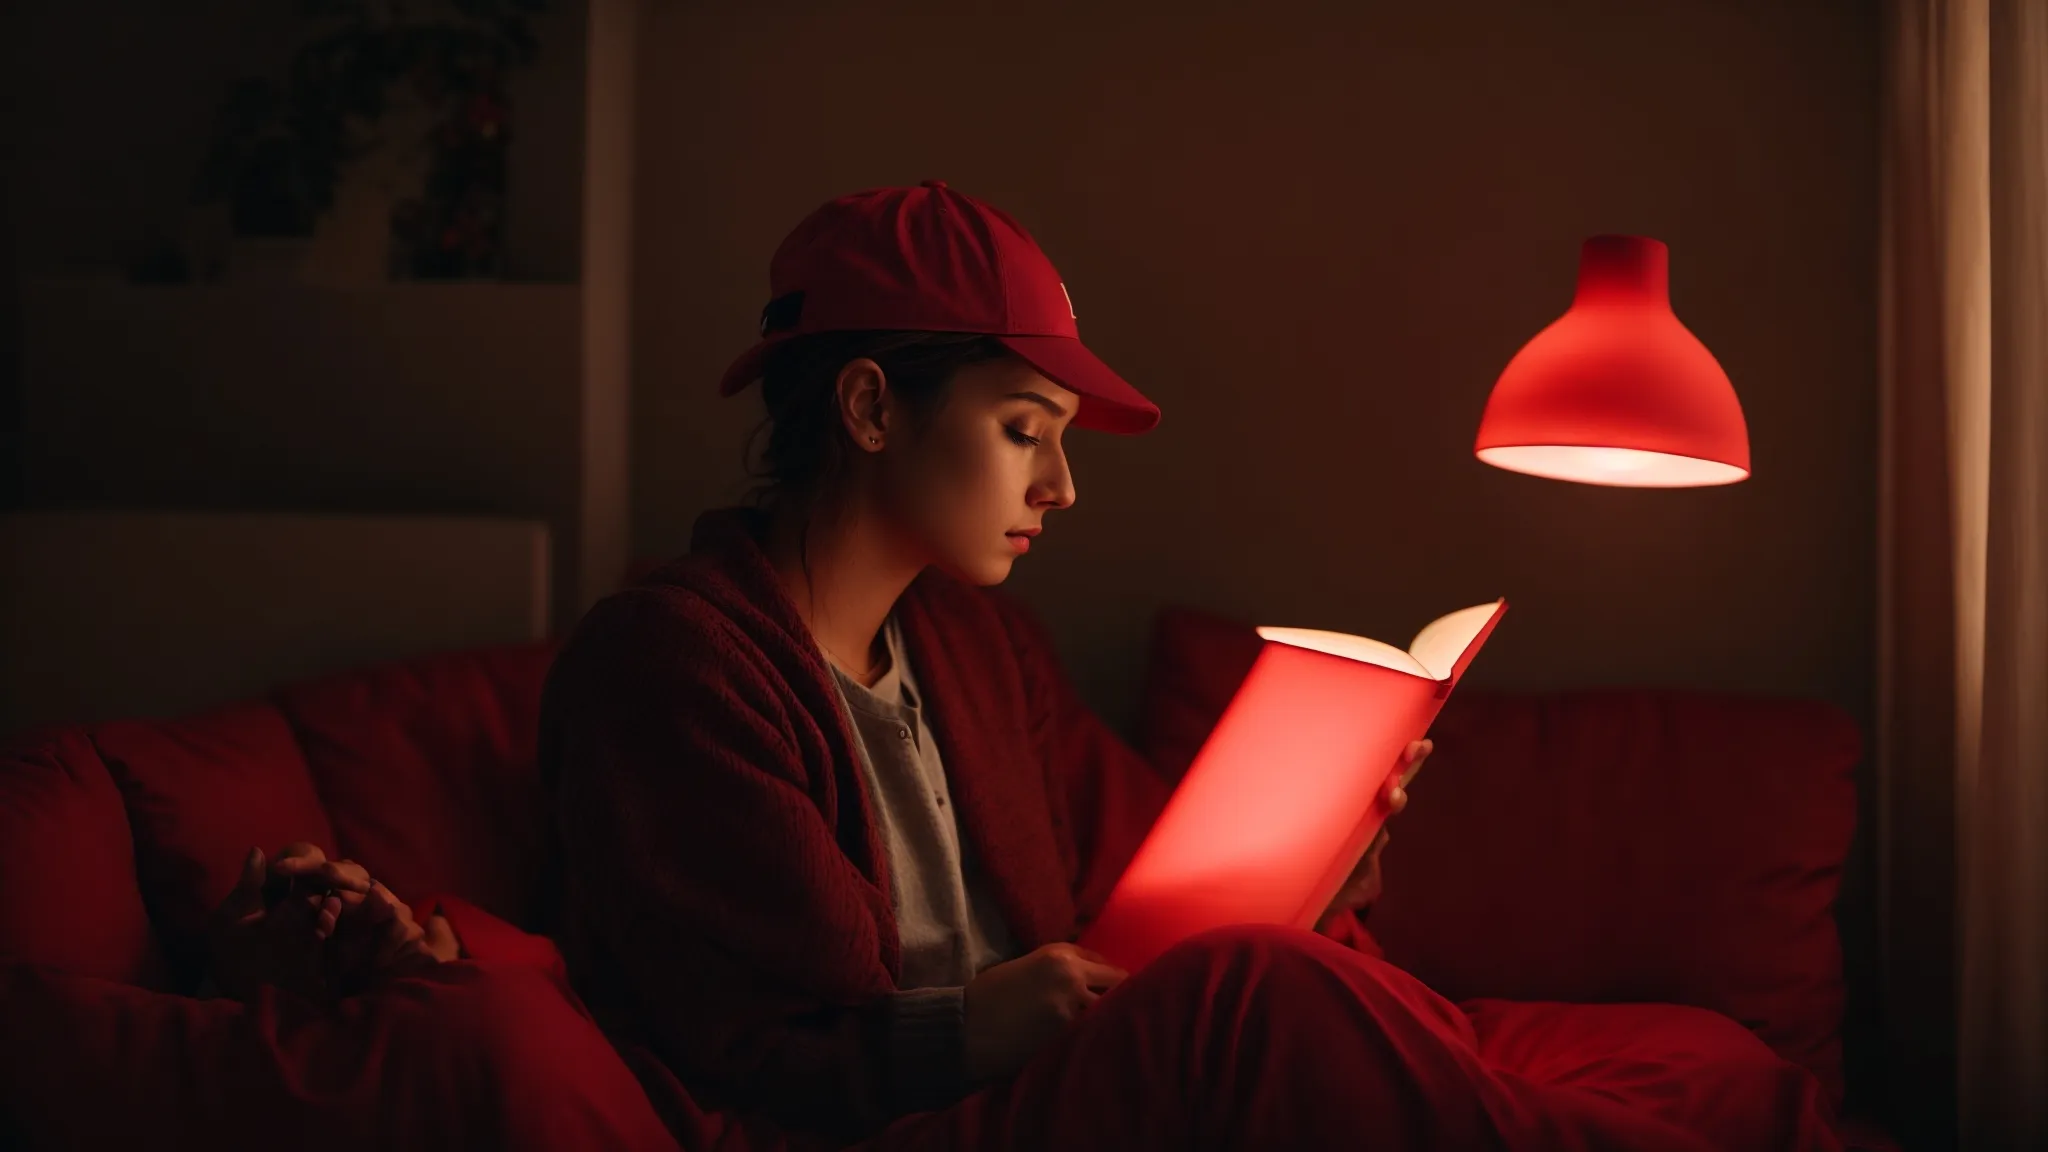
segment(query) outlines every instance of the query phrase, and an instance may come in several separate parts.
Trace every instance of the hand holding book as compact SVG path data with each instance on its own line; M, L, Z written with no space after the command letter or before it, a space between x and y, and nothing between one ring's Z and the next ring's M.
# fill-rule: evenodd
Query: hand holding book
M1311 929L1323 920L1350 880L1370 883L1376 860L1359 869L1416 766L1412 753L1506 609L1503 600L1447 614L1422 629L1406 650L1367 637L1297 628L1260 628L1265 647L1096 917L1083 931L1081 943L1130 971L1138 971L1165 950L1199 932L1231 925L1266 924Z
M1379 858L1389 838L1386 826L1382 825L1352 873L1317 922L1318 931L1324 929L1332 918L1347 912L1361 912L1377 901L1384 888ZM1416 774L1433 749L1433 741L1422 739L1411 743L1404 754L1403 771L1388 778L1383 797L1390 818L1404 810L1407 803L1406 783Z

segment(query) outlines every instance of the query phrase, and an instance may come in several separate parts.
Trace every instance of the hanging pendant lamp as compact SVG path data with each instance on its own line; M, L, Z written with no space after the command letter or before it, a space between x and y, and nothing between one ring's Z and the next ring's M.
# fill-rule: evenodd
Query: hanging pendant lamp
M1504 469L1567 481L1629 487L1693 487L1734 483L1750 476L1750 460L1745 420L1732 384L1714 356L1672 313L1668 292L1668 247L1645 237L1602 235L1584 241L1575 297L1568 311L1528 342L1506 367L1494 387L1481 420L1474 451L1481 461Z

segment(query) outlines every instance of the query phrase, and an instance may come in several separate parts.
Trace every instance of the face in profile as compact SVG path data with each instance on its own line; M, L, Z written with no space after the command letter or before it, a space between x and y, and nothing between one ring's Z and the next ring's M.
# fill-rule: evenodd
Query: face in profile
M913 422L909 437L892 437L889 451L881 454L880 497L911 548L933 566L974 585L994 585L1006 579L1017 559L1028 552L1049 511L1072 506L1076 493L1061 439L1078 409L1078 397L1020 360L1005 359L967 366L957 372L932 410Z

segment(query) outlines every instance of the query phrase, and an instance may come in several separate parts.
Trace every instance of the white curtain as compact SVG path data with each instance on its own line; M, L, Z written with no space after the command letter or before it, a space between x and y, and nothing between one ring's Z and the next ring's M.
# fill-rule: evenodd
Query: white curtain
M1921 1121L1909 1135L1974 1148L2048 1149L2048 0L1895 0L1886 7L1882 292L1879 818L1887 1034L1892 1076L1887 1096Z

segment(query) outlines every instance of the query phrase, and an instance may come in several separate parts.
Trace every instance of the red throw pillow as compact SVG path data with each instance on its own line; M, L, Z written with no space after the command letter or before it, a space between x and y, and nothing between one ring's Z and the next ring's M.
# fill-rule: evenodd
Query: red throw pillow
M138 890L130 827L117 790L82 729L67 729L26 736L0 754L0 965L44 966L84 976L160 989L168 983L163 957Z
M536 643L440 655L328 677L285 689L274 698L295 729L344 850L406 900L441 892L459 896L515 924L531 924L548 820L536 771L540 691L555 648L549 643Z
M1857 729L1840 710L1818 702L1648 690L1490 696L1467 688L1452 698L1432 733L1437 751L1414 785L1410 808L1393 825L1385 858L1386 894L1371 912L1370 926L1389 957L1451 998L1587 1001L1662 1001L1716 1009L1748 1025L1782 1055L1811 1069L1837 1102L1843 1089L1839 1032L1844 996L1839 939L1832 910L1855 821L1853 771L1862 750ZM1181 611L1162 618L1146 699L1148 753L1179 770L1213 726L1258 649L1249 627Z
M1154 629L1147 682L1141 702L1139 744L1146 757L1170 780L1180 780L1249 672L1264 643L1250 626L1188 609L1170 607L1162 611Z
M194 980L203 957L206 918L234 886L249 849L259 846L268 856L294 841L308 841L333 854L336 837L290 729L275 709L262 703L241 703L187 718L168 721L125 721L98 726L93 737L126 802L136 842L136 866L145 899L185 980Z

